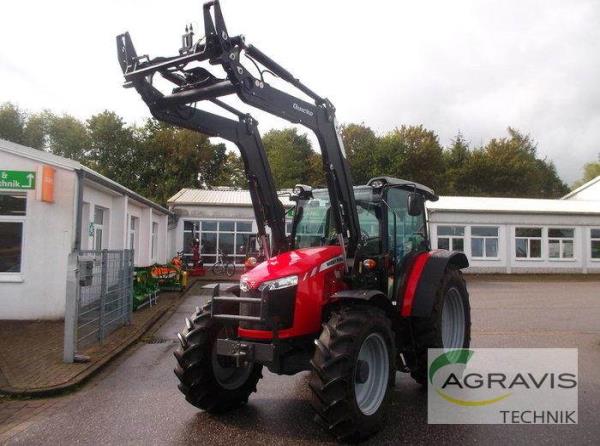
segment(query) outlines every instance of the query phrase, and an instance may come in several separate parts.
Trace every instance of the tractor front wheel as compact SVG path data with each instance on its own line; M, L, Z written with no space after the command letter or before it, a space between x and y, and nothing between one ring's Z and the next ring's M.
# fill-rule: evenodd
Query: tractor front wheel
M238 367L230 359L216 355L215 345L218 338L235 337L236 333L236 327L231 325L225 325L210 317L210 313L206 311L199 311L191 319L187 319L185 332L179 334L180 346L174 353L178 363L174 371L180 382L178 387L189 403L203 410L213 413L220 413L230 410L247 403L250 394L256 391L256 386L261 377L262 365L251 363Z
M324 325L319 339L315 341L317 347L311 362L312 372L309 384L312 391L312 405L325 428L339 440L348 441L364 439L381 428L390 386L395 378L395 349L390 320L381 309L366 305L351 305L334 312L328 322Z

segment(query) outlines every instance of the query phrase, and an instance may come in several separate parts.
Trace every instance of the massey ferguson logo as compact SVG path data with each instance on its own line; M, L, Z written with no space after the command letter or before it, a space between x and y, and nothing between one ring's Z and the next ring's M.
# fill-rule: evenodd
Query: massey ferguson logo
M313 112L306 108L301 107L301 106L296 103L293 103L293 108L296 110L306 114L312 117L314 114Z

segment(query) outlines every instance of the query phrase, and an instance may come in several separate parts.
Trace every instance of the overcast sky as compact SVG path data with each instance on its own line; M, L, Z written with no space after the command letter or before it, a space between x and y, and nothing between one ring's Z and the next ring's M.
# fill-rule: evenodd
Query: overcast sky
M255 44L323 96L329 97L336 106L339 122L364 122L381 133L403 124L422 124L438 133L442 144L447 144L459 130L476 146L492 137L503 136L509 125L531 134L539 143L539 152L554 161L563 179L570 183L580 176L583 163L597 159L600 143L600 1L443 1L311 1L221 0L230 35L245 34L247 42ZM202 22L201 0L159 1L73 1L69 0L35 1L20 0L2 4L0 35L0 101L12 101L31 111L48 108L84 119L107 108L115 111L129 122L139 122L150 115L135 91L121 89L122 75L116 59L115 35L129 29L138 51L154 57L176 54L185 22L192 22L198 31ZM284 127L288 123L253 110L263 133L273 127Z

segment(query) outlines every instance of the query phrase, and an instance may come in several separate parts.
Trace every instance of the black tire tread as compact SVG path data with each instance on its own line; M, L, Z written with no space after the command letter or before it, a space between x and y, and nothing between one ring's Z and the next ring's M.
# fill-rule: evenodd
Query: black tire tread
M371 435L380 428L380 416L374 415L371 421L366 423L356 404L352 386L354 377L354 356L357 352L357 341L359 336L364 335L365 327L376 327L388 338L391 358L396 357L390 320L381 309L368 305L347 305L334 312L328 322L324 325L311 362L312 371L309 383L312 395L311 404L317 415L317 421L339 441L359 441ZM395 375L394 361L390 360L390 385L393 381ZM376 414L381 414L384 409L385 401Z
M415 353L415 365L411 371L412 378L418 383L424 386L427 384L427 360L428 348L442 348L441 337L441 314L445 292L449 285L454 284L458 286L463 296L464 301L466 305L466 311L470 314L469 296L464 278L460 270L452 267L448 267L436 292L432 313L429 318L414 318L413 325L416 352ZM466 348L470 345L471 327L471 321L469 316L465 328L465 341L462 348Z
M186 328L182 334L187 346L180 345L174 353L177 363L174 372L180 382L178 388L184 394L186 401L198 408L213 413L222 413L233 409L247 403L250 394L256 391L256 385L262 376L262 365L254 365L252 372L244 384L237 389L231 390L223 388L216 380L212 371L211 351L213 342L221 326L210 318L210 308L205 308L191 317L192 325L191 329Z

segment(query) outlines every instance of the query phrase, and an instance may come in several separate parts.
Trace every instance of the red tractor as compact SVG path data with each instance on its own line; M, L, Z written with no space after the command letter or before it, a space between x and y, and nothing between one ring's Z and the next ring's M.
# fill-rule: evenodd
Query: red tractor
M258 237L266 259L244 274L239 283L214 287L211 301L186 320L186 329L178 336L181 344L176 353L179 388L188 402L201 409L218 414L245 404L261 379L263 366L277 374L290 375L309 370L313 406L324 427L339 440L357 440L368 436L381 428L390 387L394 384L396 371L408 372L419 384L426 384L428 348L460 349L469 346L471 325L468 292L460 270L469 265L464 253L430 249L425 202L438 200L431 188L412 182L383 176L371 179L365 186L354 186L335 118L335 109L329 100L319 96L256 47L246 44L242 36L229 36L217 0L204 4L205 37L194 42L192 29L187 30L178 56L154 58L137 56L128 32L117 37L118 52L127 87L135 87L157 119L234 142L241 152L258 227ZM285 210L279 200L255 121L217 98L235 93L244 103L314 130L320 145L327 188L316 189L303 185L295 186L292 198L296 203L291 237L285 234ZM266 83L263 74L267 71L304 93L310 100L301 99ZM207 100L238 116L238 121L209 113L196 106ZM175 85L171 93L162 93L151 82L156 73ZM223 68L226 76L219 79L199 64L204 61ZM254 74L240 63L242 53L253 62ZM272 244L268 240L266 225L270 228Z

